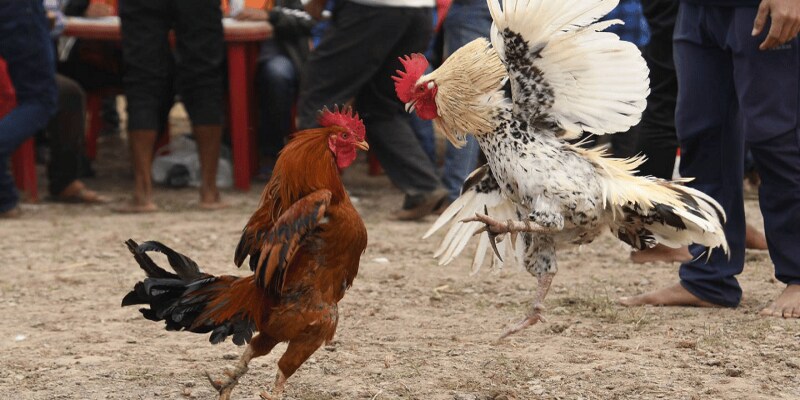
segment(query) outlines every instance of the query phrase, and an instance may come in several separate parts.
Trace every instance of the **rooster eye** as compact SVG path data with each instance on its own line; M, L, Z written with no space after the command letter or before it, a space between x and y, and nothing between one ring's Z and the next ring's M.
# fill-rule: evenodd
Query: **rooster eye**
M343 139L347 139L348 135L347 133L343 133L342 136Z

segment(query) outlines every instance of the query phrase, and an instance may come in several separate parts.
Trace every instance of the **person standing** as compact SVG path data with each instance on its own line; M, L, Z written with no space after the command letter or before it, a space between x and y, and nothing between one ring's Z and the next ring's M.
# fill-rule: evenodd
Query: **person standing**
M735 277L743 270L745 246L745 225L742 187L745 144L749 145L762 178L759 195L770 256L775 268L775 277L787 286L774 302L762 310L762 315L800 319L800 207L800 132L798 128L800 109L800 43L797 36L800 31L800 3L792 0L682 0L678 12L674 35L674 56L678 82L676 129L681 148L681 175L696 177L690 185L714 197L725 209L727 216L725 231L730 247L729 257L715 248L707 264L701 246L689 247L694 259L681 265L678 283L649 293L619 300L625 305L717 306L736 307L741 300L742 291Z
M121 0L119 12L121 22L124 69L123 82L128 114L128 135L133 163L135 185L132 202L116 210L122 212L151 212L159 209L152 199L151 167L157 132L162 131L163 117L172 105L172 69L176 70L176 85L192 124L193 133L198 145L201 170L200 207L204 209L223 208L216 180L221 141L223 110L223 89L222 66L224 58L224 39L220 0ZM169 41L169 30L175 30L177 63L175 63Z
M347 0L337 2L332 14L331 24L317 47L312 52L302 72L297 111L298 129L315 128L318 110L354 100L354 106L364 120L370 145L391 181L405 193L404 205L392 215L397 220L416 220L430 214L445 201L447 193L438 177L433 163L423 150L411 127L402 105L395 94L392 76L401 67L398 56L425 51L432 33L431 19L434 0ZM325 5L325 0L312 0L305 9L318 20Z

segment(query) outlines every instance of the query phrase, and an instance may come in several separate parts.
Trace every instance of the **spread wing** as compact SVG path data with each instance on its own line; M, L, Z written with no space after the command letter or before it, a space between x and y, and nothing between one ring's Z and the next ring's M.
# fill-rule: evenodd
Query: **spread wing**
M484 165L471 173L464 183L461 194L441 215L422 238L427 238L443 227L448 226L448 230L434 255L438 259L440 265L448 264L462 252L475 232L483 225L479 222L460 222L464 219L473 216L478 212L482 213L487 209L489 215L500 220L519 219L516 205L501 194L499 186L488 165ZM521 266L524 253L524 243L521 235L516 238L516 243L512 246L508 238L497 244L498 252L503 255L503 260L498 259L491 248L488 234L484 232L480 236L476 251L473 257L472 274L478 273L488 253L492 253L492 266L502 267L503 262L514 262Z
M254 216L245 228L241 239L236 251L235 260L238 267L248 255L250 258L250 267L254 271L257 284L265 288L271 293L281 293L287 269L291 263L295 254L302 245L309 234L315 230L324 219L326 211L330 203L331 192L323 189L315 191L299 200L286 210L274 222L258 220L254 218L263 210L258 210Z
M493 20L491 36L492 44L508 70L512 90L513 110L518 119L533 124L557 125L568 132L565 139L578 138L582 132L605 134L625 131L639 122L649 91L648 67L634 44L620 40L614 33L601 31L618 21L595 22L616 6L619 0L504 0L502 8L498 0L488 0Z

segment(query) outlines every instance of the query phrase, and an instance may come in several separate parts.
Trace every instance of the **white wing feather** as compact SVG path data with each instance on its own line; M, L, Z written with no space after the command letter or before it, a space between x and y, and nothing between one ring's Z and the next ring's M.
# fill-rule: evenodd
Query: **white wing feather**
M546 115L575 136L563 137L567 139L578 137L581 132L590 132L598 135L626 131L640 120L649 90L648 68L635 44L620 40L615 34L601 31L620 21L595 22L617 6L619 0L504 0L502 8L499 0L487 0L494 23L491 32L492 44L505 64L511 77L515 109L520 113L528 113L535 117ZM520 44L503 34L506 30L521 37L526 42L528 51L520 59L510 60L506 58L509 49Z

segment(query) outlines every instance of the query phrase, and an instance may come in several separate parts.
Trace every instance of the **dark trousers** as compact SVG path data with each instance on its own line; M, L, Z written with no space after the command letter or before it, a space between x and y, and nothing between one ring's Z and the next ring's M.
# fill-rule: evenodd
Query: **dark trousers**
M653 176L664 179L671 179L673 172L678 141L675 130L675 111L678 88L673 56L673 34L679 1L671 0L642 0L642 7L651 32L650 42L642 49L642 54L648 65L651 91L647 99L647 106L642 115L641 122L634 128L636 143L634 154L639 153L646 155L648 160L639 168L639 174Z
M261 102L259 134L259 145L262 156L276 157L283 146L285 140L290 133L291 129L292 108L295 103L298 81L296 69L289 57L281 53L277 51L270 52L269 56L259 61L257 78L260 88ZM266 43L263 45L275 47L275 43Z
M86 112L85 103L86 98L84 92L78 83L61 75L57 75L56 79L58 90L58 111L47 127L48 141L50 148L50 158L47 168L49 193L53 196L57 196L70 184L79 178L85 160L83 156Z
M701 299L725 306L737 306L741 298L741 290L735 276L743 270L745 246L745 225L742 187L745 144L749 145L762 179L759 194L767 240L777 279L787 284L800 284L800 157L800 133L797 120L800 109L800 44L796 38L777 50L760 52L757 45L764 40L766 32L754 38L750 35L757 8L700 6L681 2L674 35L674 52L679 88L676 115L676 127L682 151L681 175L697 178L691 185L714 197L725 209L727 216L725 231L731 250L730 259L718 250L713 251L708 264L703 257L682 265L680 271L681 285ZM690 251L698 257L704 250L698 246L691 246Z
M162 130L164 110L171 106L173 89L172 76L175 68L176 85L193 125L220 125L222 121L223 99L222 68L224 57L224 38L219 0L120 0L120 9L124 71L123 79L129 114L128 130ZM177 64L175 65L168 38L169 30L174 30L177 42Z
M401 66L397 57L426 50L432 31L431 22L432 10L424 8L388 7L372 7L344 1L337 4L331 25L319 45L312 53L303 71L298 106L299 129L306 129L316 126L317 113L324 106L342 105L354 98L356 109L364 120L371 151L375 153L391 181L409 196L426 194L442 186L434 167L415 136L401 102L397 99L391 77Z
M8 72L16 91L17 107L0 120L0 213L15 208L19 198L13 180L8 171L8 158L19 145L43 128L56 110L55 62L52 43L49 36L48 24L41 0L0 0L0 56L7 62Z

